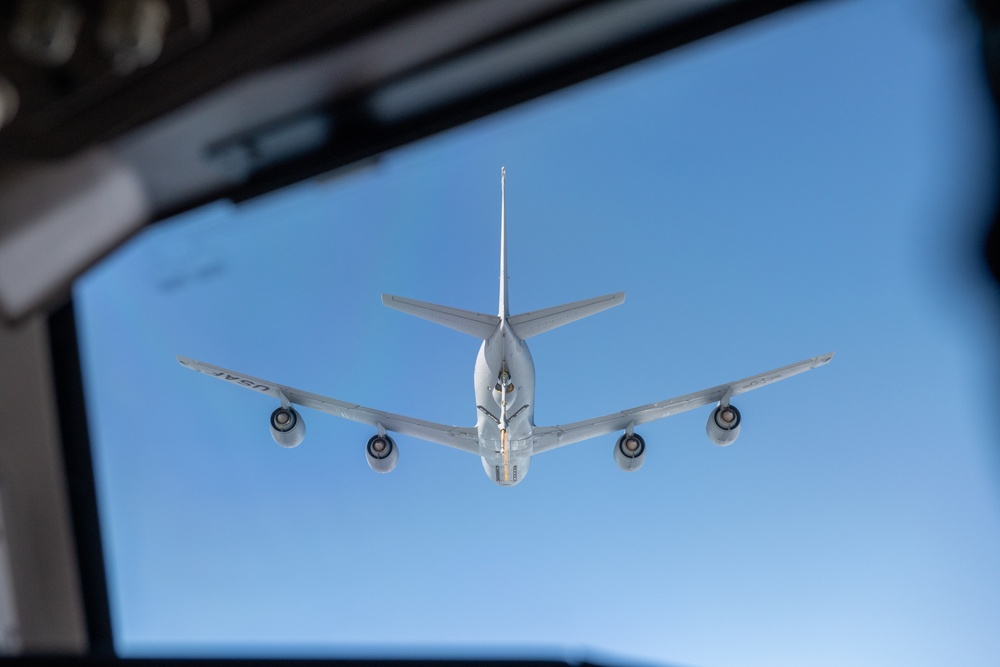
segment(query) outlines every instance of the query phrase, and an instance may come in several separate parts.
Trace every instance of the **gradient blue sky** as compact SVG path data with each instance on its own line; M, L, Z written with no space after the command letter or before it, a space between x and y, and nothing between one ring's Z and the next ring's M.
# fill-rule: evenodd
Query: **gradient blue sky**
M221 202L147 230L79 281L75 291L117 648L125 655L175 654L557 656L711 666L991 664L1000 654L1000 440L992 424L1000 391L997 304L976 256L995 166L987 93L978 77L976 30L960 1L875 0L823 3L782 13L385 155L375 166L333 179L313 181L237 206ZM649 451L643 470L625 475L612 462L613 435L540 455L523 483L510 490L494 486L474 456L401 436L397 471L379 477L364 462L369 428L305 410L309 434L300 448L285 451L272 442L266 423L272 400L184 370L173 357L180 354L340 399L445 423L475 423L472 377L477 341L381 306L382 291L488 313L496 310L501 165L507 166L511 309L517 313L622 289L625 305L531 340L537 373L536 423L564 423L693 391L833 350L838 357L823 368L740 398L744 429L736 445L717 449L703 434L707 408L643 427Z

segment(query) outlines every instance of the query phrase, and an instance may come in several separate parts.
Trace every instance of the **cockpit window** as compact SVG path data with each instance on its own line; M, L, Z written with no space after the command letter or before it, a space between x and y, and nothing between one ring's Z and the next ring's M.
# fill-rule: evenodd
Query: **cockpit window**
M116 646L121 655L524 656L710 665L985 664L1000 654L1000 530L995 433L982 409L997 397L996 314L975 247L991 204L995 140L974 29L961 2L820 3L787 11L382 155L366 168L310 180L244 203L216 202L148 228L77 282L74 291ZM274 418L282 398L192 372L178 363L178 355L348 403L464 429L501 412L495 399L477 406L474 370L481 341L383 306L384 293L488 315L497 314L501 167L505 167L509 292L512 314L624 291L626 303L528 339L535 375L533 418L536 426L564 425L696 391L835 350L830 365L732 399L742 432L733 445L718 448L705 436L711 406L635 427L645 459L641 470L624 474L615 463L625 430L532 456L530 472L506 450L517 486L502 489L503 454L483 472L476 455L395 431L339 418L302 404ZM392 474L374 475L365 457L374 456Z

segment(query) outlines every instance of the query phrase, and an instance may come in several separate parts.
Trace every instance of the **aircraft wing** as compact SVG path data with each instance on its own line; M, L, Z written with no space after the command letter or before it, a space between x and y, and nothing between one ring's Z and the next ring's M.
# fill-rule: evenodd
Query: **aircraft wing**
M185 367L270 396L283 403L291 403L377 428L380 424L385 430L417 438L479 455L478 433L475 428L450 426L372 409L263 380L184 357L177 356L177 360Z
M728 393L730 397L741 394L826 364L833 358L834 354L829 353L740 380L689 394L587 420L559 426L539 427L534 428L535 454L591 438L627 429L631 425L636 426L720 401Z

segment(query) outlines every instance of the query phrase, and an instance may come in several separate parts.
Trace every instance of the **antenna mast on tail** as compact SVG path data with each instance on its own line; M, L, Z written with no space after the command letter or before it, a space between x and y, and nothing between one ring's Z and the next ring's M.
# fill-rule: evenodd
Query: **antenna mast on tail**
M505 319L510 316L507 288L508 279L507 270L507 256L506 233L505 208L505 168L501 167L501 248L500 281L499 316Z

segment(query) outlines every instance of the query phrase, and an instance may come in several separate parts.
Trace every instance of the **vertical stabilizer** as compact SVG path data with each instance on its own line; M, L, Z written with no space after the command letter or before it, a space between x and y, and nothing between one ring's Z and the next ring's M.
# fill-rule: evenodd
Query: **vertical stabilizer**
M508 286L507 263L506 226L505 211L505 168L501 167L501 246L500 279L499 316L505 319L509 317Z

